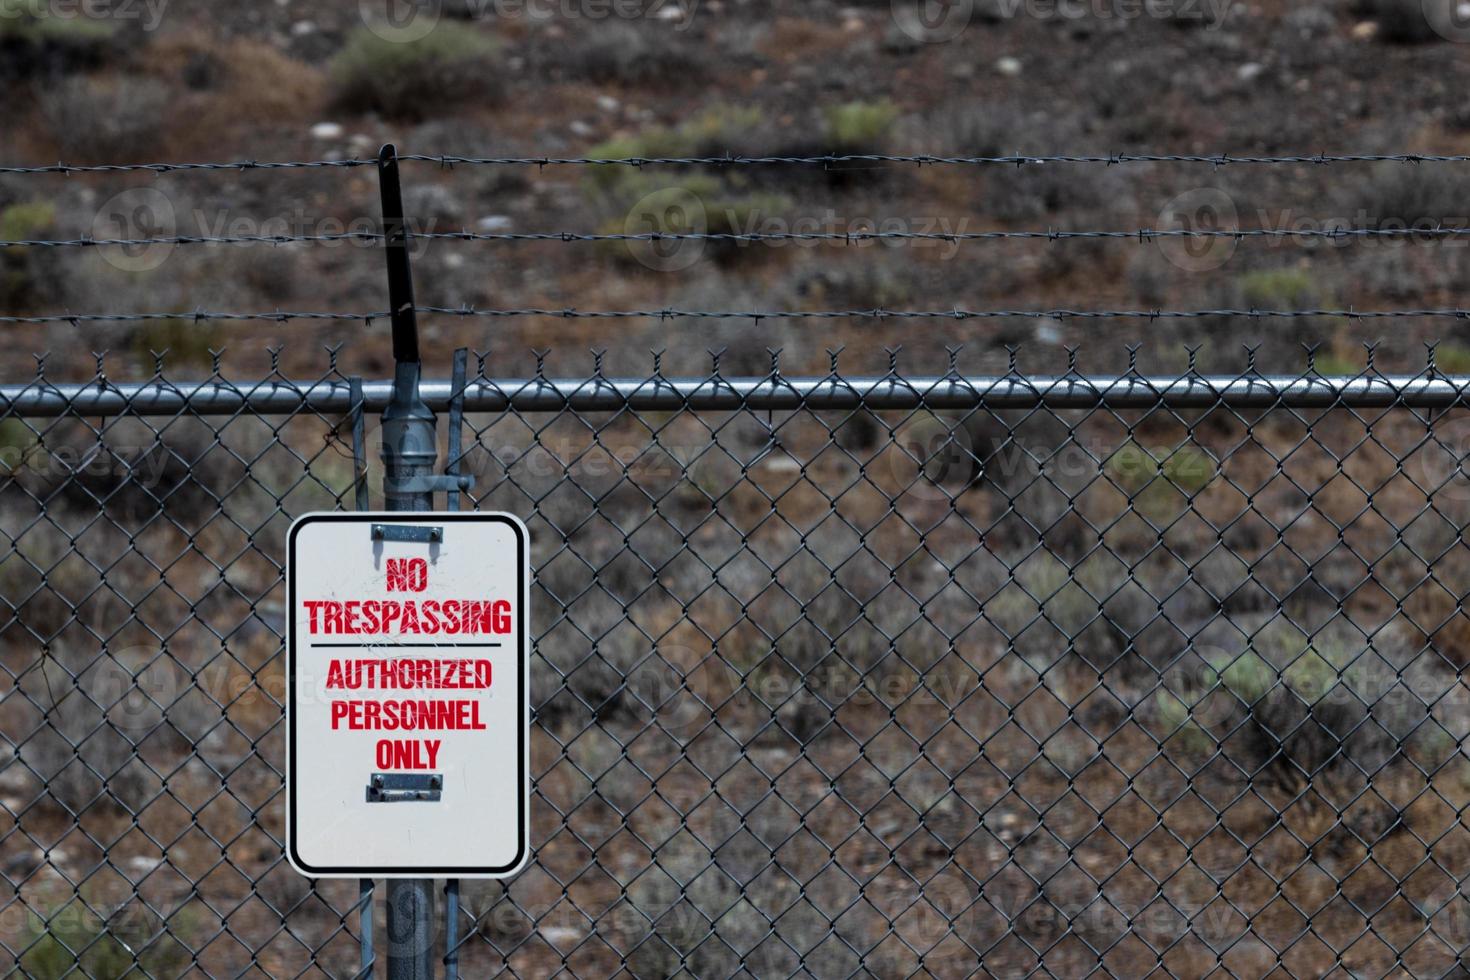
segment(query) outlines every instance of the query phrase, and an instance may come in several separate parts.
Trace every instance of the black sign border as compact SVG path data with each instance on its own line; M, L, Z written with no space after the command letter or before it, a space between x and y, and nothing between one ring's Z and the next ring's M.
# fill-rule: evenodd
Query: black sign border
M530 785L528 755L528 624L530 581L528 533L523 523L504 513L473 512L415 512L412 517L406 512L339 512L303 515L292 524L288 533L286 581L287 589L287 725L288 755L286 775L287 814L286 849L288 860L295 870L309 877L478 877L482 878L507 877L520 870L529 857L528 813ZM517 617L516 639L520 696L517 700L518 723L517 730L519 776L518 811L519 844L515 857L505 865L491 867L407 865L380 867L363 866L317 867L302 860L296 848L297 839L296 758L298 712L293 709L297 693L296 595L295 572L297 535L301 529L315 523L362 523L365 533L372 524L422 525L444 523L498 523L510 527L516 539L521 608Z

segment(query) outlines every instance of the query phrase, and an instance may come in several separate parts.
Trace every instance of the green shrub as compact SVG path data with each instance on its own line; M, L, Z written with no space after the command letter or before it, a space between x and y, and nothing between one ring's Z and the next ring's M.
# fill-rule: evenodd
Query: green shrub
M898 108L889 100L869 103L857 101L830 108L825 113L825 137L831 153L842 155L882 153L887 147L890 131L899 114Z
M1283 647L1260 635L1270 656L1253 649L1209 656L1195 677L1181 669L1154 696L1156 736L1178 759L1202 766L1218 753L1248 776L1263 775L1265 782L1297 793L1304 781L1334 772L1351 774L1377 773L1390 763L1414 757L1432 768L1458 749L1445 730L1430 720L1429 699L1409 686L1400 672L1368 648L1353 651L1312 647L1299 638Z
M28 249L13 248L0 251L0 304L13 309L35 299L35 272L33 255ZM54 206L47 202L27 202L15 204L0 210L0 239L14 241L40 238L54 224L55 214Z
M0 420L0 478L7 477L20 470L28 461L37 444L38 440L35 430L19 417L8 417Z
M1190 445L1152 451L1132 441L1118 448L1106 461L1105 465L1115 482L1132 493L1172 487L1188 495L1196 494L1205 488L1215 476L1217 469L1216 461L1209 453Z
M636 168L607 166L590 168L583 187L603 216L602 231L616 234L705 232L711 234L735 234L762 230L765 220L789 214L792 202L782 194L755 187L755 176L725 168L645 171ZM765 120L760 108L713 105L673 127L651 127L636 134L611 140L590 149L589 156L602 159L717 157L749 148L748 134L761 129ZM726 241L672 243L670 247L691 250L683 255L708 256L719 260L772 255L774 250L752 244ZM621 241L610 243L610 254L646 265L672 259L678 268L677 256L648 254L654 243Z
M86 17L59 17L48 14L38 14L27 10L16 16L0 16L0 78L24 78L39 75L55 75L97 67L111 59L121 50L115 27L108 22Z
M1318 352L1314 357L1313 362L1317 373L1329 377L1354 376L1362 373L1363 369L1362 363L1343 353L1331 352Z
M0 238L7 240L21 240L35 238L40 233L54 224L55 210L53 203L42 201L35 201L15 204L0 210Z
M658 233L675 234L701 233L716 234L739 234L761 231L767 221L790 212L791 200L781 195L753 189L735 174L723 178L705 172L671 177L635 171L619 183L615 193L604 196L604 204L612 209L612 215L602 224L604 233L619 234ZM684 241L673 246L703 249L712 258L723 260L771 255L775 250L762 243L730 241L701 242ZM613 254L645 264L643 257L651 243L640 241L612 241Z
M603 159L711 157L743 152L748 144L747 134L764 126L764 116L761 108L713 105L674 127L650 127L634 135L610 140L590 148L588 157ZM637 183L638 172L627 167L602 166L591 168L589 178L594 188L605 190L616 188L620 183Z
M1435 361L1437 369L1446 373L1458 375L1470 374L1470 348L1455 344L1440 344L1435 351Z
M1241 299L1244 305L1252 309L1298 309L1318 305L1319 297L1309 273L1301 269L1271 269L1249 272L1241 276L1238 283Z
M447 104L471 100L482 101L498 92L498 44L469 26L442 24L423 38L396 40L386 28L356 30L329 66L336 103L350 111L372 111L396 119L420 119L440 111Z
M23 975L34 980L59 980L64 977L90 977L96 980L131 980L148 976L179 976L191 959L189 952L174 936L184 924L183 916L174 917L166 934L162 919L138 905L126 906L106 922L92 910L103 905L94 901L92 906L78 898L44 919L32 912L27 924L35 940L17 961Z

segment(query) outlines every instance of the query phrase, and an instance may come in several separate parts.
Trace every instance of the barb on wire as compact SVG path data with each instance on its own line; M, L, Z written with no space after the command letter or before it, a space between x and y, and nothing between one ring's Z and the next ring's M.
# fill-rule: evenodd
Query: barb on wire
M1382 310L1328 309L1253 309L1231 308L1201 309L969 309L917 310L858 309L836 310L689 310L672 308L640 310L583 310L575 308L537 308L485 309L470 307L415 306L415 312L428 315L486 318L541 317L575 319L831 319L1185 319L1238 317L1259 318L1327 317L1353 319L1434 318L1470 319L1470 308L1413 308ZM389 317L388 311L339 312L302 311L233 312L200 310L184 312L153 312L22 315L0 316L0 324L31 324L168 320L223 321L269 321L316 320L371 321Z

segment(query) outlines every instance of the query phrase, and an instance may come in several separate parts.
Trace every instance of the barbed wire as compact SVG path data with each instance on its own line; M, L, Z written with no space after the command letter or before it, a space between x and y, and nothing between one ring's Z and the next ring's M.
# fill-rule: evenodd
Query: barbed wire
M741 319L757 321L772 319L806 320L813 319L953 319L1116 319L1295 318L1322 317L1360 320L1406 318L1442 318L1470 319L1470 308L1413 308L1382 310L1356 310L1352 308L1276 309L1232 308L1194 309L1004 309L890 310L881 308L834 310L697 310L670 308L639 310L585 310L574 308L528 308L482 309L471 306L454 307L416 306L414 312L426 315L484 318L536 317L574 319ZM237 312L196 310L118 313L14 315L0 316L0 323L11 325L98 322L134 322L160 320L224 321L257 321L330 320L370 322L390 318L390 311L344 312L293 311Z
M401 154L399 161L432 163L446 168L457 166L630 166L729 166L784 165L825 166L848 163L874 163L931 165L977 165L1078 164L1177 163L1220 167L1234 164L1269 165L1395 162L1404 163L1470 163L1470 155L1402 153L1374 154L1298 154L1276 155L1192 154L1107 154L1040 154L985 156L951 156L928 154L831 154L811 156L746 156L742 155L663 157L482 157L440 154ZM196 171L234 171L362 167L377 165L376 159L359 158L286 161L162 162L127 164L76 165L63 163L32 166L0 166L0 174L21 175L151 172L157 174Z
M1220 239L1320 239L1333 240L1425 237L1447 239L1470 237L1470 227L1436 227L1295 229L1164 229L1142 228L1130 230L993 230L973 232L848 231L844 232L668 232L612 233L544 232L502 233L463 231L449 232L408 232L407 239L479 242L640 242L685 241L718 242L819 241L839 243L897 240L958 242L1004 240L1117 240L1144 243L1163 238ZM0 248L147 247L158 245L237 244L285 244L348 241L377 242L387 239L381 232L355 232L267 235L184 235L131 238L97 238L0 240Z

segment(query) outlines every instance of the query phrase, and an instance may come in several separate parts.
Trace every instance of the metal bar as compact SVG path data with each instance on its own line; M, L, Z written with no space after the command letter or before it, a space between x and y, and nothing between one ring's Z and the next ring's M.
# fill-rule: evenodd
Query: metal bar
M349 379L349 386L352 402L350 411L352 422L352 443L354 470L355 506L358 511L365 511L370 509L369 489L367 483L367 462L365 458L365 416L362 378L355 376Z
M387 143L380 150L378 168L383 214L395 371L391 394L382 414L385 507L390 511L426 512L433 510L433 492L415 488L425 477L433 477L436 459L435 417L420 395L421 364L396 149ZM433 883L430 879L389 879L387 891L387 926L389 934L388 980L429 980L433 977L432 936Z
M466 383L467 363L467 348L459 348L454 352L448 425L448 457L445 468L445 475L457 477L460 473L460 466L462 453L463 395ZM459 511L461 503L461 491L451 489L447 494L447 506L449 511Z
M1081 377L866 377L835 381L826 377L637 379L476 379L464 387L464 410L492 412L651 410L821 409L1001 408L1084 408L1209 407L1220 404L1236 407L1451 407L1470 403L1470 376L1384 376L1345 378L1286 376L1239 376L1149 377L1134 375ZM72 413L95 416L232 415L242 412L287 413L296 411L345 412L353 406L350 386L344 382L324 382L312 385L265 384L244 389L215 382L175 384L152 382L101 387L94 384L0 386L0 411L27 417L55 417ZM430 411L449 408L454 387L452 380L419 382L420 402ZM380 412L391 404L395 382L376 381L363 383L363 410Z
M433 980L432 918L434 902L431 879L394 879L387 882L387 927L389 943L387 961L387 980Z
M458 919L459 911L459 879L448 879L445 884L446 910L446 953L444 959L445 970L444 974L445 980L457 980L459 960Z
M359 880L360 955L360 967L358 977L363 978L372 978L375 958L373 942L373 926L374 908L373 897L374 887L373 880L365 878Z
M378 170L389 287L394 362L418 363L420 359L408 245L408 233L404 217L397 155L394 144L386 144L379 150Z

